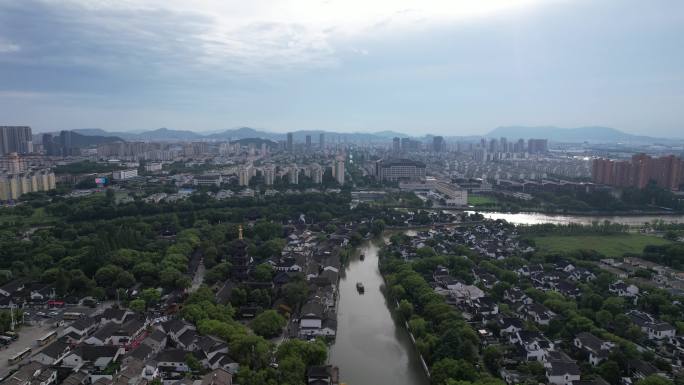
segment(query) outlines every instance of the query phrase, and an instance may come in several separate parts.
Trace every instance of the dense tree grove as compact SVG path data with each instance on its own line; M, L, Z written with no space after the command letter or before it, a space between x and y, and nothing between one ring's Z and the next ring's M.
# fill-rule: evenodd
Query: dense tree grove
M389 294L392 299L398 301L400 314L408 321L410 331L416 339L416 347L430 367L432 383L437 385L464 384L473 383L502 384L502 382L474 368L480 360L479 349L479 338L473 329L466 323L455 309L445 303L443 297L435 293L423 276L420 271L426 271L442 262L455 267L462 261L460 257L435 257L431 260L419 259L414 262L406 262L384 251L380 268L386 279Z
M256 219L254 227L245 227L245 236L249 242L250 254L260 258L266 258L279 253L283 246L283 224L296 219L303 213L313 221L322 218L342 220L360 217L364 212L349 210L348 196L337 194L317 194L282 196L266 200L238 199L222 201L211 200L199 203L191 199L174 203L149 204L139 200L129 203L117 204L111 194L100 194L80 199L55 197L50 200L36 199L14 208L0 209L0 219L5 225L0 231L0 283L19 277L56 284L60 297L76 292L98 297L113 296L117 289L128 289L138 281L145 287L163 288L170 290L187 287L190 282L187 274L188 262L197 249L203 253L210 283L215 282L227 273L230 267L222 258L230 253L230 242L237 238L237 224ZM32 220L37 209L45 214L46 225L34 224ZM260 267L258 278L267 279L269 273ZM378 231L385 225L378 223L373 230Z
M679 243L669 245L661 246L650 245L645 247L642 257L647 260L671 267L678 270L684 270L684 244Z

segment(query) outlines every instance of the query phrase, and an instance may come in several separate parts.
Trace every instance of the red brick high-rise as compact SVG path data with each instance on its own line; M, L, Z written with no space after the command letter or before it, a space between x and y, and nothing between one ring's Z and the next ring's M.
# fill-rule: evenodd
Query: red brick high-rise
M672 190L678 190L680 185L684 182L684 162L679 158L672 155L666 156L659 158L653 158L645 154L635 154L631 160L617 161L606 159L594 159L592 166L592 177L594 182L619 187L631 187L644 188L652 181L662 188Z

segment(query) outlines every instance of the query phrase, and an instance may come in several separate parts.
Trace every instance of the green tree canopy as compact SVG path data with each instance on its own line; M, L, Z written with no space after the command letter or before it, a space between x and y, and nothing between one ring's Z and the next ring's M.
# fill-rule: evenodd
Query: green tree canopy
M274 337L280 335L283 329L287 323L286 319L279 314L274 310L266 310L255 317L251 322L251 326L255 333L261 336L268 338Z

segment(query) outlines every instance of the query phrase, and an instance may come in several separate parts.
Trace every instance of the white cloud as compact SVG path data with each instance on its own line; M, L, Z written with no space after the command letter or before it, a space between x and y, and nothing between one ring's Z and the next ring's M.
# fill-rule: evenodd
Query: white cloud
M184 56L179 59L199 66L244 72L298 68L326 67L338 64L336 44L341 41L353 41L446 23L456 22L530 7L542 0L293 0L252 1L200 0L194 1L178 0L44 0L48 6L61 7L69 6L78 10L79 24L87 28L107 26L122 30L130 27L140 39L140 44L132 49L151 52L161 59L178 58L179 52ZM154 18L134 19L141 14L173 17L174 22L191 24L191 31L181 27L175 32L171 23L159 29ZM359 48L358 53L368 54L363 48Z
M5 53L11 53L16 52L20 50L20 46L18 45L0 38L0 54Z

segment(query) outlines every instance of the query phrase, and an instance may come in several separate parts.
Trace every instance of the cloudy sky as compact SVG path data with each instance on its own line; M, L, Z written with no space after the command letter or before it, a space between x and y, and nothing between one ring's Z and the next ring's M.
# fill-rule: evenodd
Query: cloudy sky
M275 131L306 129L353 131L394 130L412 134L433 133L448 135L482 134L500 125L610 126L634 133L684 137L684 0L359 0L1 0L0 5L0 124L29 124L37 131L94 127L115 130L142 130L162 127L208 131L247 126Z

